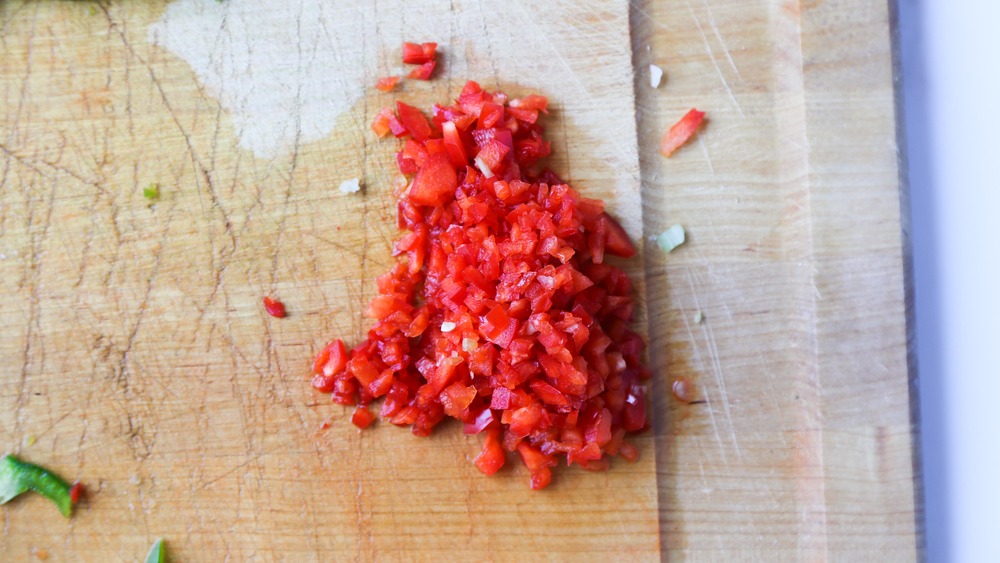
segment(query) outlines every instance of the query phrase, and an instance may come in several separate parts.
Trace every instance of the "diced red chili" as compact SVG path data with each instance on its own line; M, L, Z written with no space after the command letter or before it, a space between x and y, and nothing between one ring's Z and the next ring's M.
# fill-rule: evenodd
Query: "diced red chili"
M510 107L506 109L508 113L515 118L527 124L535 124L538 118L538 111L536 110Z
M428 156L425 166L419 170L412 183L407 198L415 204L430 206L442 205L453 195L458 183L457 175L447 156L440 154Z
M379 90L384 92L388 92L392 91L401 80L401 76L386 76L378 79L375 87Z
M509 151L508 147L496 139L489 139L482 147L476 157L477 164L480 163L488 169L493 174L497 173L504 158Z
M583 197L538 161L551 152L537 119L547 111L548 99L535 94L512 100L469 81L451 106L434 105L430 120L416 108L401 102L380 112L372 128L380 135L409 136L396 153L397 226L405 231L392 248L401 261L377 280L377 293L364 312L373 321L366 340L349 352L339 339L325 346L314 359L314 386L340 404L357 406L351 421L363 428L374 418L367 405L381 397L380 415L394 425L409 426L415 435L426 436L446 417L462 421L465 434L484 434L483 449L473 463L488 476L503 467L507 452L516 452L529 470L532 489L548 487L559 457L590 471L605 470L612 455L634 462L640 452L625 437L648 428L645 385L651 373L641 363L643 340L628 328L635 306L631 282L622 270L604 261L606 254L628 258L638 253L623 227L605 210L602 202ZM433 65L433 48L410 44L410 62Z
M522 110L534 110L547 113L548 98L544 96L533 94L531 94L522 99L514 99L509 102L509 107Z
M432 130L426 118L420 110L416 108L399 101L396 101L396 112L400 123L413 139L419 142L423 142L431 136Z
M475 465L486 475L492 475L502 467L505 462L505 455L498 439L499 431L496 429L488 429L481 453L474 460Z
M314 360L313 369L314 373L330 377L344 371L348 358L346 348L342 340L336 339L324 346L316 356Z
M436 61L433 60L422 64L408 73L408 78L422 80L429 80L436 66Z
M373 120L371 127L378 137L383 137L391 132L390 121L394 121L398 122L391 108L389 107L383 107Z
M459 135L457 125L451 121L446 121L441 124L444 145L453 165L457 168L464 167L468 161L468 159L463 141Z
M705 114L696 109L692 109L667 131L662 138L660 148L660 153L666 157L670 157L674 152L688 141L693 135L701 124Z
M84 485L78 481L73 483L71 487L69 492L71 504L76 505L85 495L85 490Z
M358 406L352 415L351 422L360 429L365 429L374 421L375 417L366 407Z
M491 101L486 101L482 106L479 116L479 127L485 129L493 128L495 126L503 119L504 113L504 106Z
M618 222L605 212L599 220L606 222L607 238L605 245L605 249L608 253L625 258L631 258L636 254L636 250L627 234Z
M429 42L421 44L412 43L408 42L404 42L402 50L402 59L405 64L421 64L426 63L435 59L436 53L437 43Z
M285 305L280 301L279 301L266 296L262 300L266 312L271 316L277 318L284 318L286 315Z

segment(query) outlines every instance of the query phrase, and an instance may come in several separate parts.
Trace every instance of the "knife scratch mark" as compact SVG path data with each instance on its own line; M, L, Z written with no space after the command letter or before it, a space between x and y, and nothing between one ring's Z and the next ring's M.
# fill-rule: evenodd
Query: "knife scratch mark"
M711 62L730 99L736 107L741 117L746 118L742 108L734 94L719 65L715 57L714 52L709 43L706 33L689 0L686 1L689 11L698 29Z
M275 447L268 450L259 451L241 463L224 472L224 473L202 484L201 489L203 490L217 482L231 475L237 471L249 465L258 461L266 455L283 448Z
M707 0L702 0L709 17L709 24L711 27L716 38L723 47L725 55L730 65L740 81L744 81L744 80L740 72L731 55L729 47L718 29L714 15L710 5Z

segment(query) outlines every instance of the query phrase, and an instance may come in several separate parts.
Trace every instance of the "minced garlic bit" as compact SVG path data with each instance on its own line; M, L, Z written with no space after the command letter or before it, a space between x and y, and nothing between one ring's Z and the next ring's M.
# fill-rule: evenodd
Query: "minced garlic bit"
M456 328L456 324L453 322L444 321L446 322L442 322L441 327L441 331L445 333L451 332L452 331Z
M700 324L702 323L704 319L704 315L701 311L697 311L694 316L693 320L696 324Z
M650 63L649 67L650 73L650 83L653 88L658 88L661 82L664 73L662 69L656 65Z
M680 224L675 224L661 234L657 238L657 243L663 252L668 253L685 242L686 236L684 228Z
M475 351L478 347L478 341L475 339L465 337L462 341L462 347L463 351L468 352Z
M339 187L339 191L346 194L351 193L355 193L360 191L360 183L358 178L351 178L353 179L346 180L341 183Z

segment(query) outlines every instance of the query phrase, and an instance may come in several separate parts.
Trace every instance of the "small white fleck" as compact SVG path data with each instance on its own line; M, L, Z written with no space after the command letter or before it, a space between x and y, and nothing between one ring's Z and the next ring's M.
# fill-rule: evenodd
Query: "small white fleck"
M456 324L453 322L444 321L446 322L442 322L441 327L441 331L445 333L451 332L452 331L456 328Z
M346 194L349 193L355 193L360 191L360 183L358 178L351 178L353 179L346 180L341 183L339 187L339 191Z
M704 320L704 316L702 312L701 311L697 311L693 317L693 321L697 324L701 324Z
M474 160L477 167L482 173L486 178L493 178L494 174L487 164L477 156Z
M468 352L475 351L478 347L478 343L476 339L470 338L463 338L462 347L463 351Z
M680 224L675 224L661 234L657 238L657 243L664 253L669 253L678 246L684 243L686 239L686 234L684 229Z
M649 67L650 73L650 83L653 88L658 88L661 82L664 73L662 69L656 65L650 63Z

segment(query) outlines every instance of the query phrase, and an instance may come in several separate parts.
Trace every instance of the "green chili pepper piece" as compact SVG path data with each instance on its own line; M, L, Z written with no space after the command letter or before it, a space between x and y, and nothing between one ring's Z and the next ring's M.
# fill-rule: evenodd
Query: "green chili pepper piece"
M164 546L162 538L158 538L154 543L146 557L145 563L165 563L166 559L166 550Z
M6 455L0 461L0 504L4 504L15 497L28 490L32 490L44 496L54 502L65 517L69 517L72 512L72 505L70 491L70 486L59 476L47 469L21 460L12 455Z

